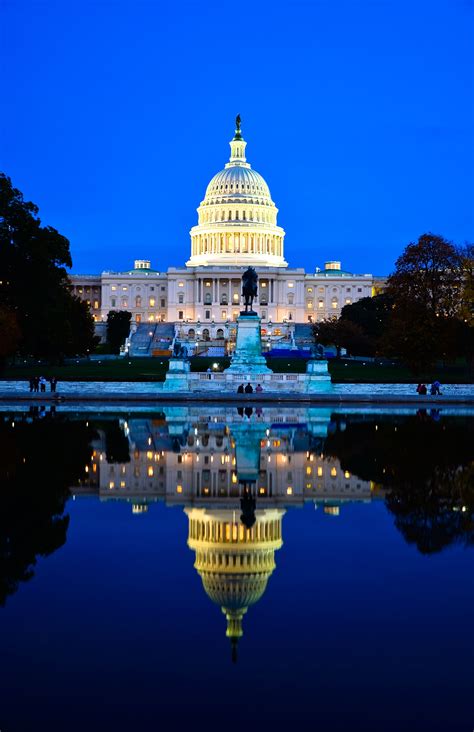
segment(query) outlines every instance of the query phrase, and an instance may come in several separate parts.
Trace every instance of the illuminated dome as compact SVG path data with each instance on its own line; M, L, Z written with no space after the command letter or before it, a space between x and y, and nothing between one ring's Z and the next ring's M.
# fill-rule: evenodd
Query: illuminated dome
M267 183L261 175L252 169L245 156L246 143L242 137L240 127L240 118L237 117L235 135L231 142L231 156L224 169L214 176L207 187L205 197L198 209L198 225L191 229L191 256L187 266L203 266L242 265L287 267L283 252L285 231L277 225L277 209L272 199Z
M240 512L232 510L210 510L198 508L184 509L189 518L189 531L188 546L195 551L195 566L202 580L204 589L212 601L220 606L227 619L227 628L226 635L230 638L235 659L238 639L243 635L242 619L248 608L259 600L265 591L268 580L275 568L274 553L282 546L281 523L285 510L279 509L255 511L256 523L251 529L245 528L238 518Z

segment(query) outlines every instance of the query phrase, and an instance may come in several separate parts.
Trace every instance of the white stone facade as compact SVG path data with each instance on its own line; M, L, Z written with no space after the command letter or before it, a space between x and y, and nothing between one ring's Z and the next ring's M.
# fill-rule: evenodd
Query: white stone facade
M238 127L231 143L231 157L224 169L211 180L198 210L198 224L191 229L191 256L184 267L171 267L163 272L151 269L150 260L136 260L134 268L125 272L104 272L100 275L71 275L72 291L90 302L95 321L106 321L109 310L126 310L132 313L132 321L136 323L174 323L182 338L210 340L232 337L236 320L241 308L241 279L243 271L251 264L259 274L259 289L254 308L262 320L262 335L272 340L291 334L293 324L307 324L340 315L343 306L374 294L384 287L384 278L377 278L370 274L353 274L342 270L340 262L327 262L323 268L308 272L300 268L289 268L284 256L284 230L277 225L277 210L265 180L251 168L245 157L245 143ZM86 287L96 288L91 297L86 297Z

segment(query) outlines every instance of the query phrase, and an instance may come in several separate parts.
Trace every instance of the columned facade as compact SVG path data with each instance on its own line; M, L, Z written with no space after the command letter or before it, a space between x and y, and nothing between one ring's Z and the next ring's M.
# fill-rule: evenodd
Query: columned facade
M314 266L309 272L299 268L289 268L284 256L284 230L277 223L278 212L267 184L261 175L252 169L246 158L246 143L242 136L238 118L234 138L230 141L231 155L225 167L210 180L203 200L197 210L199 223L191 229L191 255L185 266L171 267L166 271L152 270L150 260L136 260L134 268L125 272L106 271L99 275L71 276L71 287L78 296L89 302L95 321L105 322L109 310L129 310L136 330L154 323L149 335L159 341L158 324L172 324L180 338L190 341L231 340L235 331L235 322L241 307L241 276L248 266L254 266L259 276L258 294L254 306L262 320L262 332L267 346L282 339L286 346L294 345L294 335L299 326L338 316L345 305L379 293L383 288L385 279L366 274L358 275L343 270L339 261L326 262L323 269ZM170 337L170 327L160 335Z

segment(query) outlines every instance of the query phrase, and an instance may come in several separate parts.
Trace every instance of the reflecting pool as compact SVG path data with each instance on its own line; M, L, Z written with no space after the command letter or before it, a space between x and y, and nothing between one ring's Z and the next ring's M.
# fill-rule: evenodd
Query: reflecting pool
M101 730L235 729L402 730L473 730L474 584L474 412L455 410L276 408L182 406L89 413L62 406L0 410L0 638L3 652L0 693L1 732Z

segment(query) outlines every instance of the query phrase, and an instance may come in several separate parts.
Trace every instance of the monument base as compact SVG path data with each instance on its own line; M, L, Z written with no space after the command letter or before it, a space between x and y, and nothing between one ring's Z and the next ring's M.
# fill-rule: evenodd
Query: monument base
M165 381L163 385L163 391L174 392L186 392L190 391L189 374L190 376L190 362L186 359L172 357L169 360L169 366Z
M328 364L327 360L314 360L312 359L307 362L306 373L306 391L310 393L329 393L333 389L330 375L328 371Z
M237 330L236 345L231 365L225 372L229 374L242 374L244 378L248 378L255 374L269 374L274 373L267 367L265 359L261 352L261 334L260 317L256 314L241 314L237 319Z

